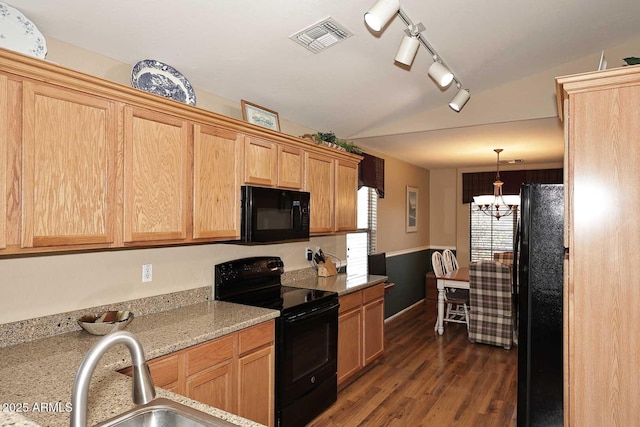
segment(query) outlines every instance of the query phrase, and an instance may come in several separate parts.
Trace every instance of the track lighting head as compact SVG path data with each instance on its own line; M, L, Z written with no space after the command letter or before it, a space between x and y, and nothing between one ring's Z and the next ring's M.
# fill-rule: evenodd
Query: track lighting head
M466 103L470 98L470 93L468 89L463 89L459 88L458 92L450 102L449 106L455 111L459 113Z
M374 31L379 31L396 15L400 8L400 0L379 0L364 14L364 19L369 28L370 28Z
M442 88L449 86L453 80L454 76L452 72L445 66L441 63L436 60L429 68L428 73L431 78Z
M395 57L395 61L406 65L411 66L419 48L420 44L418 38L410 35L405 35L403 38Z

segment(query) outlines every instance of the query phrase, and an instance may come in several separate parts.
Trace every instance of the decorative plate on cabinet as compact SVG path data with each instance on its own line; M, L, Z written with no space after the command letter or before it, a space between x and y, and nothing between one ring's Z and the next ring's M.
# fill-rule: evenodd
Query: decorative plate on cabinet
M131 82L133 87L139 89L194 106L196 105L196 98L194 90L188 80L177 70L171 66L156 60L142 60L135 65L132 70Z
M45 38L40 32L34 24L19 11L0 1L0 47L42 59L46 56L47 50Z

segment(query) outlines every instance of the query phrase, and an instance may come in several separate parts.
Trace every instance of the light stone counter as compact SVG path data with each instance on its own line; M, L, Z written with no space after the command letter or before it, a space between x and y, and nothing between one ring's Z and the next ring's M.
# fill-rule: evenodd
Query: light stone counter
M320 290L336 292L340 296L382 283L389 279L387 276L373 275L358 275L338 274L338 275L327 277L317 277L303 278L286 283L287 286L302 288L307 289Z
M31 426L30 421L42 426L68 426L70 417L66 407L70 405L72 388L76 373L86 353L102 337L90 335L83 331L76 331L0 349L0 425ZM279 315L278 311L217 301L210 301L176 309L135 318L125 329L134 334L142 344L146 359L151 359L273 319ZM113 417L134 407L131 395L131 378L115 371L131 365L131 359L127 348L119 344L105 353L92 377L89 393L88 420L91 425ZM241 426L257 426L261 425L245 419L158 388L157 397L166 397L216 416ZM3 411L17 405L27 410L17 415Z

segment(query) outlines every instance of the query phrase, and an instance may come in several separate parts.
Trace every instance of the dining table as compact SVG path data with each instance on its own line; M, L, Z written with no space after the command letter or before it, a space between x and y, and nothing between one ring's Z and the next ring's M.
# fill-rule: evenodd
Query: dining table
M437 320L434 328L440 336L444 333L444 323L445 301L445 288L450 288L469 289L469 268L460 268L436 278L437 280L437 289L438 293L437 304Z

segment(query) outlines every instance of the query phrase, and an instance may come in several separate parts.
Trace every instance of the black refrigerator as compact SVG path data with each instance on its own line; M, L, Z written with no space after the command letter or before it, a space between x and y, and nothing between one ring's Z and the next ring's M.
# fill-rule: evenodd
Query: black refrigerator
M515 284L514 301L516 305L518 324L518 375L517 426L563 426L563 263L565 251L563 238L564 222L564 190L562 184L523 184L521 188L521 207L520 220L514 246L514 278Z

